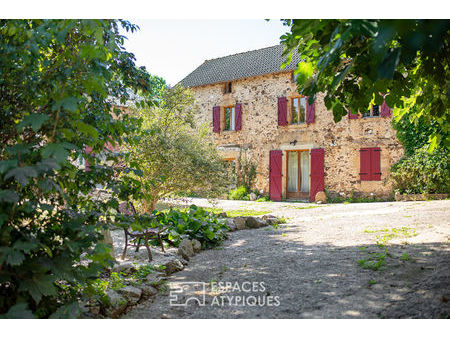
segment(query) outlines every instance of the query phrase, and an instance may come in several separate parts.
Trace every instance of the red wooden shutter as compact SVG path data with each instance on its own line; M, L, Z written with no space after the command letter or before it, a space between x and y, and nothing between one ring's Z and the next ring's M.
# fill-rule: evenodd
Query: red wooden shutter
M382 106L381 104L380 112L380 116L383 117L387 117L391 116L391 111L392 111L388 105L387 105L385 101L384 100Z
M356 114L352 114L349 108L348 111L348 118L351 119L357 119L359 118L359 114L358 113Z
M307 105L306 118L306 122L307 124L314 123L315 121L315 102L312 103L312 105L309 105L308 100L309 97L306 98Z
M235 130L238 131L242 129L242 105L239 103L235 105Z
M272 150L269 154L269 195L270 199L274 201L281 201L282 183L282 150Z
M380 154L381 150L378 146L373 148L360 148L360 181L381 181L381 171Z
M213 132L219 133L220 131L220 108L219 106L215 106L214 108L213 106Z
M371 153L370 148L361 148L360 151L360 180L363 181L370 181L371 179L371 167L370 163Z
M310 180L310 201L314 203L316 194L320 191L324 191L324 148L319 148L317 149L311 149L311 171L310 175L311 179Z
M287 117L287 101L286 97L279 97L278 100L278 125L280 126L284 126L288 124Z
M379 148L371 148L370 151L370 166L371 180L374 181L380 181L381 179L381 170L380 157L381 149Z

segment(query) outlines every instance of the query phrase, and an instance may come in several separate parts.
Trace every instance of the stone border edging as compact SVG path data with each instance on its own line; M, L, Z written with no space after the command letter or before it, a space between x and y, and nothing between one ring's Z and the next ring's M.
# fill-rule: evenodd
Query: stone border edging
M191 240L186 238L179 243L178 252L179 258L172 259L163 265L164 269L159 272L149 274L144 283L137 285L127 285L116 290L108 289L106 293L109 300L109 304L86 304L82 306L84 314L81 318L117 318L129 311L132 307L149 299L157 294L160 290L167 277L184 269L191 257L202 250L200 242L195 239ZM247 229L254 229L279 224L279 218L269 214L261 217L247 216L243 216L228 218L224 212L219 217L226 219L225 224L231 232ZM124 262L124 263L114 266L112 272L122 272L130 274L137 270L132 262Z
M448 198L448 194L404 194L396 193L395 196L395 200L398 201L416 201L435 200L441 200L446 199Z

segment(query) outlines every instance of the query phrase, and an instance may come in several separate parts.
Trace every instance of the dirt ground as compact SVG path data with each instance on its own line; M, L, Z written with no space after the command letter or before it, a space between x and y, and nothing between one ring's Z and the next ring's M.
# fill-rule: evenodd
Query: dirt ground
M166 289L152 299L139 305L126 314L124 318L448 318L450 314L450 225L450 201L405 202L317 205L301 203L265 203L234 201L217 201L212 205L207 200L193 199L187 203L233 210L238 209L262 210L287 218L287 224L277 228L269 227L233 232L220 248L200 252L191 259L187 267L169 278ZM367 260L373 252L384 253L384 248L376 244L384 243L387 253L384 265L378 270L364 269L358 264L358 260Z

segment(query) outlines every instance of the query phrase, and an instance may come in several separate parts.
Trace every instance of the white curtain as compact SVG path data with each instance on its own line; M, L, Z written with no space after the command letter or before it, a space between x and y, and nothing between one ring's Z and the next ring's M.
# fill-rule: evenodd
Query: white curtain
M288 155L288 191L291 192L297 192L298 190L298 152L289 152Z
M301 173L301 192L309 192L310 173L309 172L309 151L303 151L302 150L300 159Z
M231 109L231 117L230 130L235 130L235 109L233 106Z

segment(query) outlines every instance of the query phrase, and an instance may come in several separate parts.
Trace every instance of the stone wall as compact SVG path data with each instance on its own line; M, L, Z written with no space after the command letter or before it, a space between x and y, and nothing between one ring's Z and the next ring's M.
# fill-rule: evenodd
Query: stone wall
M269 150L283 149L283 197L285 197L286 183L286 150L325 148L325 188L331 193L344 193L359 192L365 195L389 196L392 192L392 186L389 177L389 169L403 154L402 148L395 136L395 132L391 125L391 118L374 117L370 118L349 119L345 117L338 123L334 123L332 111L327 111L323 101L324 95L318 94L316 100L315 123L308 125L304 124L298 125L278 126L278 118L277 97L287 96L289 108L290 97L297 95L296 85L291 80L291 72L286 72L233 81L232 93L224 94L224 84L216 84L192 88L194 92L199 111L198 120L209 124L212 132L212 106L221 106L222 122L224 111L222 107L242 103L242 131L223 131L223 121L220 133L211 133L224 158L238 158L240 149L247 149L247 155L258 163L258 174L256 188L267 194L269 190ZM359 181L360 166L360 154L359 149L365 147L381 147L381 181ZM296 140L295 146L290 143ZM291 109L288 108L288 117Z

